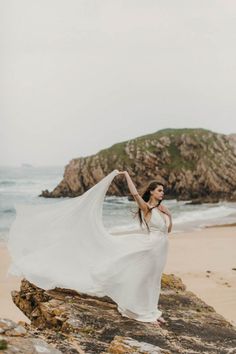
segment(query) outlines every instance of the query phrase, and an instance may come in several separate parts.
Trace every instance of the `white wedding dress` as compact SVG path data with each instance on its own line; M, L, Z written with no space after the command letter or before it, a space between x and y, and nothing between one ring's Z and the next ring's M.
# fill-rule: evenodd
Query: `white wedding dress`
M153 209L149 223L150 232L140 229L124 232L110 233L104 228L102 220L102 206L107 189L118 171L114 170L81 196L49 205L16 205L16 217L9 232L8 247L12 261L7 273L24 277L31 282L44 289L51 289L58 287L73 289L79 292L97 296L108 296L116 302L118 310L122 315L143 322L152 322L158 319L163 313L158 308L162 272L165 266L168 248L167 225L161 213L157 208Z

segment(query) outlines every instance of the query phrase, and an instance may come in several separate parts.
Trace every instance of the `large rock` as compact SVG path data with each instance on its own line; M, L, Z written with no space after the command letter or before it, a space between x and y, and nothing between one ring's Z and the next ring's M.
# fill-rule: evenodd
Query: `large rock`
M167 323L158 328L154 324L140 322L121 316L117 310L117 304L107 296L101 298L84 294L68 289L57 288L46 291L23 279L20 290L12 292L13 301L31 321L31 325L25 324L28 335L34 336L35 339L40 338L64 353L115 354L142 353L149 354L175 354L182 353L187 354L208 353L223 354L236 353L236 329L212 308L198 298L191 292L187 291L180 279L173 275L162 274L162 289L160 297L159 306Z
M236 201L236 134L227 135L215 133L204 129L165 129L149 135L144 136L117 144L90 157L72 159L65 168L63 179L53 191L43 190L40 196L49 197L75 197L83 193L114 169L129 171L136 185L141 190L151 179L157 179L166 185L166 197L181 200L196 200L196 202L215 202L222 200ZM130 194L123 176L117 176L109 189L107 194L121 196Z
M16 353L21 354L38 354L42 353L53 354L58 354L63 353L57 349L52 345L48 344L44 339L36 338L26 330L24 326L18 323L18 324L11 320L3 318L0 318L0 353L5 354L3 353L10 354Z

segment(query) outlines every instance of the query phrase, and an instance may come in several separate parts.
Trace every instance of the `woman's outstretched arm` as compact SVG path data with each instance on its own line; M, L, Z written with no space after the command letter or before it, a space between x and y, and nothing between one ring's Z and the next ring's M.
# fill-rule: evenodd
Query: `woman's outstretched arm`
M146 213L149 210L147 204L139 194L128 172L126 171L122 171L118 173L121 174L125 175L130 192L134 198L138 205L141 210Z

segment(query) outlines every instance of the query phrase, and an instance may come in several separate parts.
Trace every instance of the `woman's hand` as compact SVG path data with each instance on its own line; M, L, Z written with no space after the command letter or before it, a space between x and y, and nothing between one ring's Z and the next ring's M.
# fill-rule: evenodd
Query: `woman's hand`
M126 171L118 171L119 174L128 175L128 172Z

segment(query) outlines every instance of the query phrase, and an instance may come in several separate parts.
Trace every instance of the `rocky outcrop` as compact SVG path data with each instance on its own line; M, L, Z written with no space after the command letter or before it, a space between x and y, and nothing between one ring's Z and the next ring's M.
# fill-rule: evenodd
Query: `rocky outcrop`
M187 354L208 353L223 354L236 353L236 329L212 308L198 298L191 292L187 291L181 280L172 274L162 274L162 288L159 305L167 322L159 327L149 323L140 322L121 316L117 310L117 306L112 299L106 296L102 298L76 292L72 290L57 288L46 291L37 287L26 280L22 280L20 291L12 291L12 297L14 302L31 321L31 325L25 324L27 335L44 341L62 353L117 354L139 353L152 354L177 354L182 353ZM7 350L2 353L11 353Z
M35 338L33 334L26 330L24 323L20 324L10 320L6 319L0 318L0 353L13 354L13 353L24 354L38 354L36 353L58 354L63 353L52 346L54 345L49 345L46 341L40 338Z
M128 170L136 185L141 193L144 186L152 179L156 179L165 184L166 198L175 198L179 200L192 200L198 202L216 202L220 200L236 201L236 134L227 135L219 134L203 129L165 129L149 135L144 136L114 145L107 149L101 151L95 155L71 160L65 168L63 179L53 191L43 190L40 196L49 197L75 197L83 193L114 169L123 170ZM109 195L123 196L129 194L128 189L123 176L116 176L108 191Z

